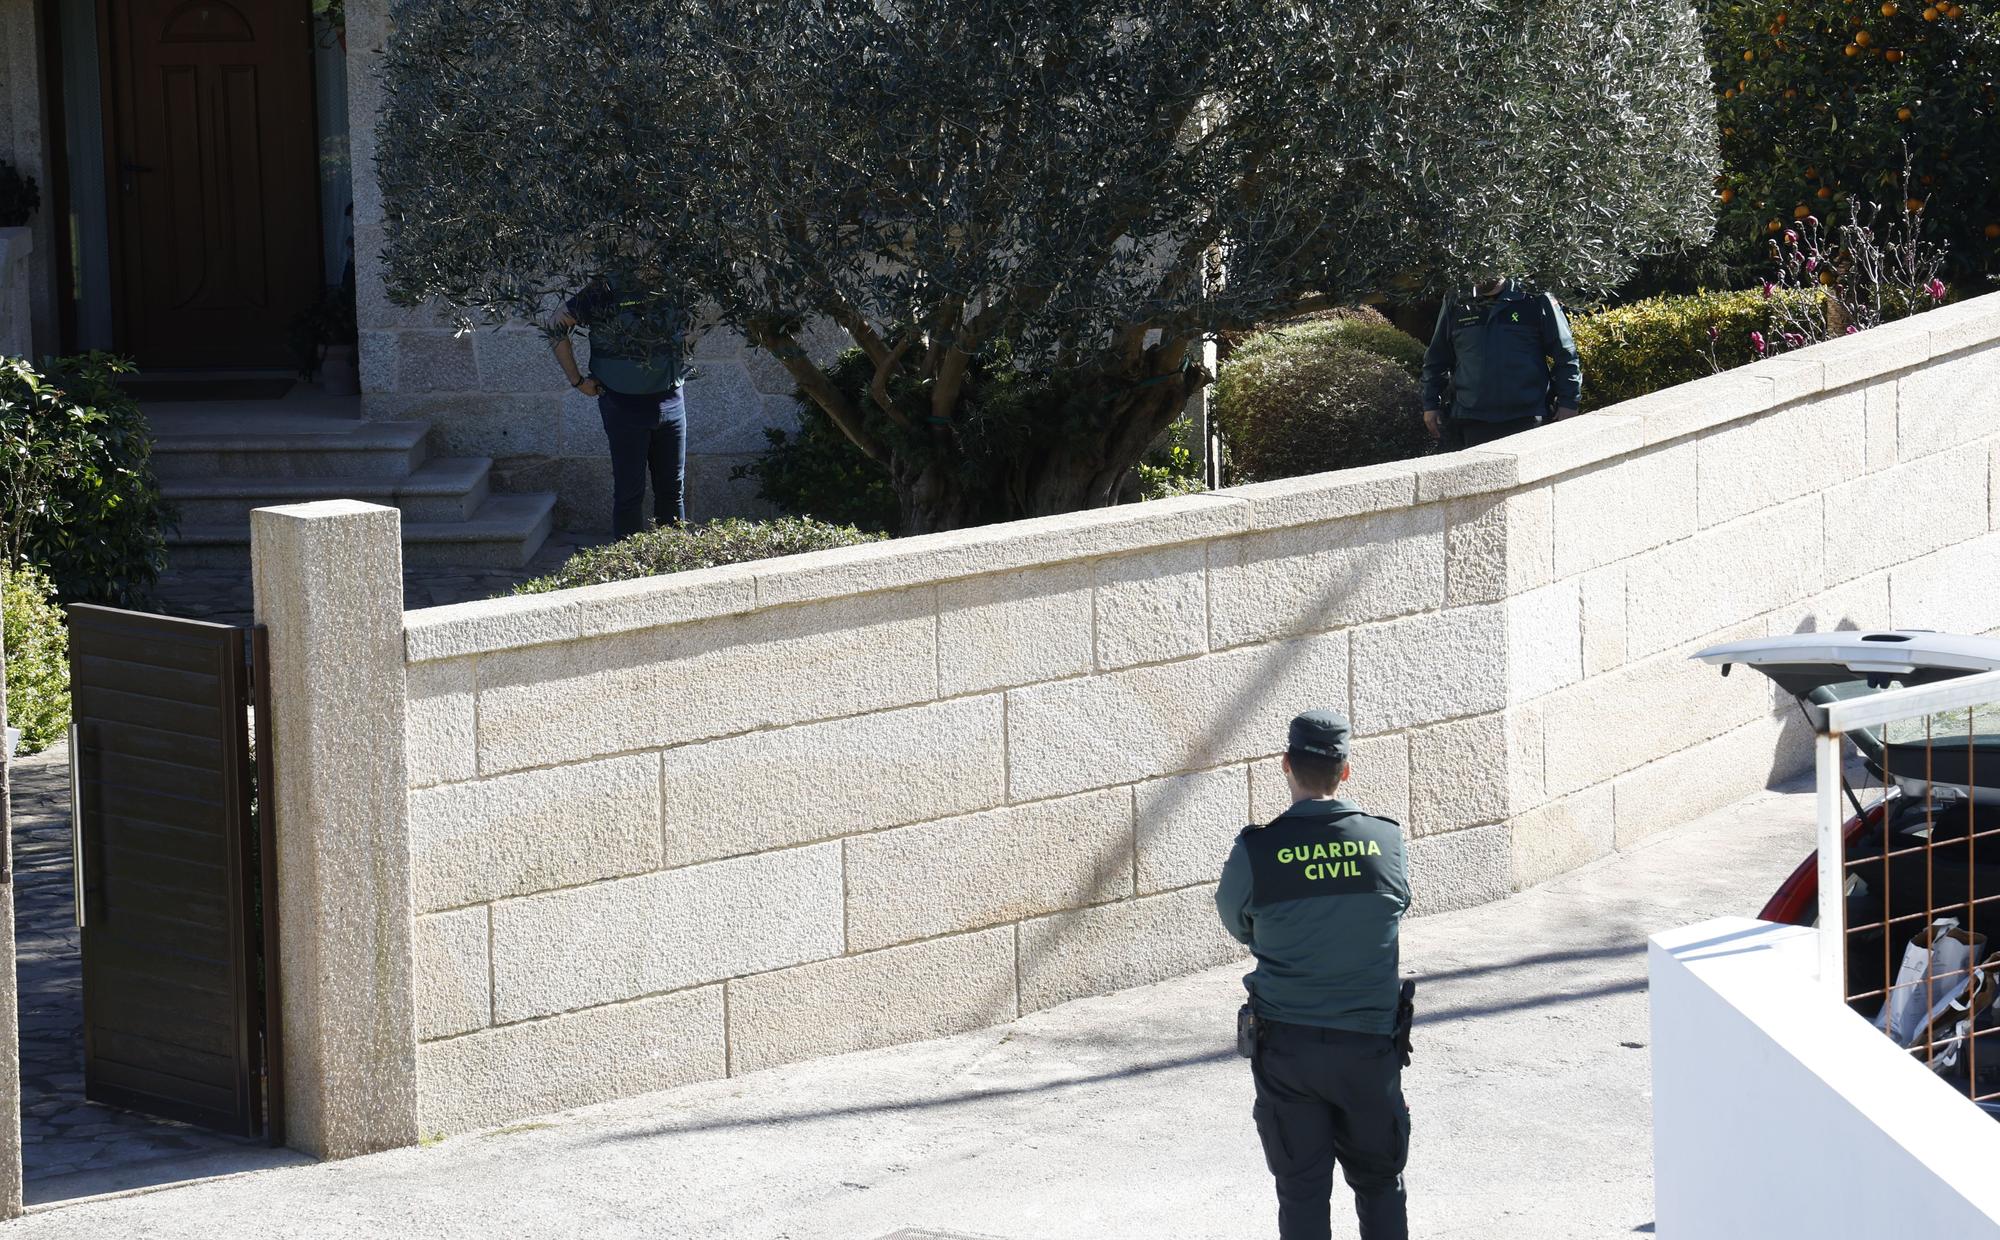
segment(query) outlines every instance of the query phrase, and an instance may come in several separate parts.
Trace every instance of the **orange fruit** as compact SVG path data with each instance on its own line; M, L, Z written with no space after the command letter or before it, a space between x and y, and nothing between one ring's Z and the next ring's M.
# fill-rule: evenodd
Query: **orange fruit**
M1816 167L1809 167L1805 169L1803 174L1806 179L1817 179L1818 175Z
M1754 61L1755 57L1755 52L1752 50L1746 50L1743 54L1743 59L1746 61Z
M1962 7L1954 4L1946 7L1945 12L1946 16L1952 20L1956 20L1963 15L1963 11Z
M1880 10L1881 14L1886 18L1892 18L1897 15L1899 8L1897 4L1893 0L1889 0L1889 2L1882 4Z
M1925 22L1936 22L1941 15L1938 9L1934 7L1927 7L1922 12L1922 17Z
M1817 192L1817 196L1822 199L1828 199L1832 197L1832 191L1829 187L1821 186Z
M1888 49L1884 54L1884 58L1891 63L1899 62L1903 58L1904 54L1901 50L1895 49Z
M1849 57L1853 57L1859 55L1861 48L1855 44L1851 43L1844 47L1844 54Z
M1801 204L1795 207L1794 214L1795 219L1803 219L1812 213L1808 206Z
M1737 194L1733 188L1724 188L1720 194L1720 201L1725 204L1731 203Z
M1906 200L1906 206L1908 210L1914 213L1922 210L1924 206L1923 200L1913 197Z
M1911 108L1905 106L1899 108L1897 114L1898 120L1907 122L1912 119L1914 114Z
M1986 224L1984 230L1985 236L1989 239L2000 239L2000 222Z
M1867 30L1859 30L1854 34L1853 42L1857 45L1865 48L1871 45L1873 41L1872 35Z
M1792 88L1787 88L1782 95L1786 99L1794 99L1797 95L1796 89Z
M1835 279L1834 272L1829 269L1819 271L1819 282L1823 285L1832 285Z
M1767 233L1775 234L1781 230L1783 224L1778 220L1774 219L1767 222Z

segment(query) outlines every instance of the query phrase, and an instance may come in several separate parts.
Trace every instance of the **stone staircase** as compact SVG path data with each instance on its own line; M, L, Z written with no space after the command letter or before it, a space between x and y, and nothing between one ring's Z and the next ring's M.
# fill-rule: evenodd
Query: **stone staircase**
M164 494L179 510L179 528L168 536L170 563L179 567L237 567L248 563L250 510L261 507L344 497L401 509L405 569L520 568L534 556L551 532L556 497L552 493L496 494L491 489L489 458L430 456L426 422L364 422L352 400L291 400L266 404L151 404L145 409L155 434L153 464Z

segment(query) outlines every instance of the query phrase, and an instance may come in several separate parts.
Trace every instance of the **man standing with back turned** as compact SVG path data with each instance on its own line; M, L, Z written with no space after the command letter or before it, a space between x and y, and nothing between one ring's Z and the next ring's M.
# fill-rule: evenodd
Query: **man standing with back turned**
M1332 1173L1337 1162L1354 1192L1362 1240L1408 1240L1403 1173L1408 1152L1409 1117L1400 1086L1409 1009L1400 999L1398 940L1400 920L1411 900L1402 829L1392 820L1369 815L1335 793L1349 774L1350 724L1336 711L1304 713L1292 721L1283 765L1295 804L1267 826L1244 829L1228 856L1215 897L1222 921L1232 935L1251 948L1257 967L1246 979L1248 1034L1238 1039L1252 1063L1256 1094L1252 1116L1278 1191L1280 1240L1329 1240Z
M1551 295L1530 292L1507 278L1489 278L1444 303L1423 366L1422 403L1427 430L1449 451L1473 447L1534 428L1546 417L1561 420L1578 413L1582 381L1580 357L1562 309ZM1448 409L1443 407L1447 380L1456 390Z

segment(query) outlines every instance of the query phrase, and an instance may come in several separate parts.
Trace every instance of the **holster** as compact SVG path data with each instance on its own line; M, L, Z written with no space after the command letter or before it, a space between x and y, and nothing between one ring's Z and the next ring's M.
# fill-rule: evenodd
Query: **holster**
M1239 1009L1237 1021L1237 1037L1236 1044L1238 1054L1246 1059L1255 1057L1257 1045L1261 1032L1258 1019L1252 1002L1244 1002Z
M1409 1066L1413 1057L1412 1034L1414 1019L1414 998L1416 983L1414 979L1406 979L1401 983L1393 1038L1403 1067Z

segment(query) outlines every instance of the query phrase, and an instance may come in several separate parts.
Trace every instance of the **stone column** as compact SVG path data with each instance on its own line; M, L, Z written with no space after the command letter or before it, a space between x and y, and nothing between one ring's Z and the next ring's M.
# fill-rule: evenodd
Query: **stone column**
M6 863L6 882L0 885L0 1219L16 1218L23 1212L23 1183L20 1098L21 1078L18 1033L18 1013L11 820L11 754L6 749L4 733L0 733L0 856ZM0 723L7 718L5 676L0 674ZM4 640L0 640L0 666L4 666Z
M268 628L274 741L285 1109L288 1143L319 1157L341 1158L417 1142L412 880L405 763L406 694L399 511L338 499L253 511L252 552L256 616Z

